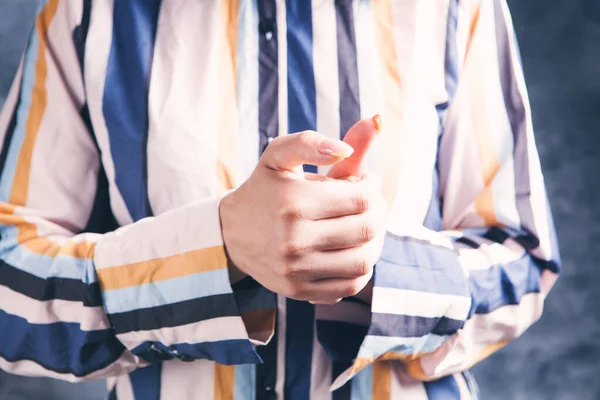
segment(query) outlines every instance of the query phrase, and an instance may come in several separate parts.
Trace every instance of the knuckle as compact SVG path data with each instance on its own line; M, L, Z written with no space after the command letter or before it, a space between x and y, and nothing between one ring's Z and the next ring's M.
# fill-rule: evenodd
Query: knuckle
M362 259L356 263L356 270L357 276L364 276L370 273L371 267L371 262L368 262L370 261L366 259Z
M354 296L360 292L362 288L360 284L360 280L356 279L352 279L351 281L350 279L344 291L344 297L350 297Z
M289 259L290 258L294 259L301 255L304 251L306 247L299 242L297 241L289 241L283 244L283 252L285 257Z
M360 225L358 234L359 236L359 240L364 243L365 242L369 242L373 240L376 236L377 235L377 231L375 226L376 225L371 222L366 222Z
M298 133L296 135L297 140L302 143L306 144L310 144L312 143L315 136L316 132L310 130L306 130Z
M302 287L299 283L288 283L285 289L286 294L285 292L286 297L298 299L298 298L302 297L304 291Z
M353 204L355 213L362 213L369 209L370 202L367 196L363 194L357 194L353 199Z

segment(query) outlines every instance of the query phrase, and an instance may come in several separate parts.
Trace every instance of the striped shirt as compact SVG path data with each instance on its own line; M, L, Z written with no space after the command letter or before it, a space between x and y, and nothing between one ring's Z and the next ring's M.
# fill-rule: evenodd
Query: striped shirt
M0 117L0 368L15 374L52 377L70 381L108 377L108 399L130 400L245 399L323 400L362 399L474 399L479 395L467 369L517 337L541 315L544 299L558 276L560 261L532 129L529 104L513 27L505 0L46 0L40 8L24 56ZM338 139L361 117L382 116L384 130L368 157L369 169L382 177L384 193L390 205L384 249L375 267L372 304L350 298L334 305L316 305L277 296L250 278L230 283L218 214L219 199L247 179L272 137L310 129Z

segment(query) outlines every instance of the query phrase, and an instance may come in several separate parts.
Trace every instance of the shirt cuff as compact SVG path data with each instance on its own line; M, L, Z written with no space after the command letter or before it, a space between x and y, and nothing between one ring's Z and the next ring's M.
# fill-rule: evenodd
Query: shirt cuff
M103 236L96 245L94 260L106 312L118 339L134 354L149 362L178 358L184 361L206 359L229 365L261 362L252 344L268 340L272 334L271 322L256 322L253 317L258 316L264 320L274 319L274 310L268 311L270 292L257 288L250 292L244 290L234 293L230 283L219 218L219 197L213 197L154 217L141 220ZM252 324L244 324L243 314Z
M411 361L436 350L444 344L448 338L460 329L468 317L471 305L471 299L466 277L450 240L440 240L435 243L415 236L399 236L388 233L380 259L375 266L373 295L371 305L371 318L369 326L351 366L334 380L332 390L339 388L367 366L377 361L390 360Z

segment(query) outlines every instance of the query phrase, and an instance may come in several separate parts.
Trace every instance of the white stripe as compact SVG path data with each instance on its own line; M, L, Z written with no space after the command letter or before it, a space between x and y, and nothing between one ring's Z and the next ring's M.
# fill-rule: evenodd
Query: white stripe
M111 326L102 307L84 307L81 302L77 302L62 300L58 300L38 301L0 285L0 309L5 312L26 319L29 324L49 324L61 322L70 323L79 323L81 331L88 331L109 329Z
M365 1L355 0L353 6L355 20L357 60L361 118L370 118L376 114L381 114L383 110L381 81L379 73L380 68L379 63L380 58L377 46L377 40L375 34L374 18L370 2ZM367 163L370 170L377 173L381 173L383 160L381 156L383 149L382 140L375 140L367 156ZM386 121L382 121L384 125Z
M189 343L194 344L198 343L213 342L225 340L248 339L243 323L240 317L222 317L197 322L189 324L146 331L136 331L118 335L116 336L129 348L134 348L144 342L154 342L159 341L164 345L168 346L180 343Z
M279 85L278 98L279 108L279 136L287 135L289 133L295 133L293 132L288 132L288 102L287 79L287 32L286 9L286 0L276 0L276 8L277 12L276 21L277 28L279 75L278 79Z
M404 368L401 363L390 363L393 367L395 379L392 379L392 399L399 398L397 399L420 400L428 400L428 396L423 383L408 376Z
M199 249L222 245L218 207L219 198L208 198L188 206L182 207L157 217L144 219L130 225L122 227L116 231L102 236L97 243L95 253L96 266L97 270L138 262L167 257Z
M332 382L332 362L319 341L317 337L317 333L316 326L314 326L313 333L313 343L311 369L310 388L310 392L311 398L318 399L327 399L330 395L329 389Z
M204 360L198 360L187 363L183 363L177 360L163 362L161 379L160 394L160 399L214 399L214 393L215 384L214 380L215 362Z
M277 400L284 400L285 367L286 357L286 316L287 312L286 307L286 298L280 295L277 295L277 306L278 310L277 321L277 361L276 382L275 387Z
M523 296L519 305L507 305L487 314L476 314L467 321L462 329L455 335L441 348L437 351L421 358L421 366L427 376L439 376L462 371L471 364L476 356L484 349L503 340L511 340L519 336L534 322L540 317L543 306L544 295L539 293L531 293Z
M138 367L148 365L129 352L125 352L119 359L105 368L94 372L83 377L78 377L72 374L52 372L46 369L33 361L27 360L12 362L6 360L0 356L0 369L12 374L36 377L45 377L57 379L70 382L79 382L85 380L91 380L126 374Z
M339 100L339 84L337 50L336 16L335 1L312 2L313 54L313 65L316 93L316 113L317 119L316 123L317 131L326 136L336 139L340 139ZM331 166L318 166L318 172L322 175L326 175Z
M433 293L392 288L382 287L374 287L373 294L372 312L377 313L414 316L430 318L444 317L457 320L464 320L467 318L471 304L471 298L466 296Z
M118 378L116 388L116 396L118 400L136 400L133 390L132 384L129 376L125 375Z
M114 0L108 0L95 3L91 14L89 31L85 47L94 51L87 51L85 57L85 78L89 111L97 141L102 153L102 161L109 184L109 192L112 211L118 222L122 225L128 224L133 221L126 206L123 198L115 183L115 169L111 154L108 133L103 113L103 99L107 68L111 46L113 25L113 10Z
M218 183L217 166L219 131L220 80L221 68L220 63L223 38L221 34L221 1L199 1L173 0L162 3L158 23L152 67L152 76L149 88L148 107L149 129L147 147L148 181L148 194L154 215L158 215L217 193ZM200 16L201 20L189 16Z
M459 389L460 396L460 400L470 400L473 398L464 377L463 377L462 373L454 374L454 378L456 382Z
M237 67L237 79L239 120L238 136L236 140L237 150L238 169L235 175L241 184L247 180L257 164L259 152L259 106L258 102L259 94L259 76L258 21L257 9L255 4L256 0L239 2L239 21Z

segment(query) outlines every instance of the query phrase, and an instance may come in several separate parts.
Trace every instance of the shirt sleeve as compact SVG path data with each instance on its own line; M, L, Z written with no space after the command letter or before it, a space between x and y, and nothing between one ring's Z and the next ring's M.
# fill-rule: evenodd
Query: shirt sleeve
M332 386L337 389L362 369L379 360L397 360L403 362L408 373L418 380L432 380L467 369L520 335L540 317L545 299L558 276L560 263L553 224L533 134L529 103L512 24L505 0L483 0L474 8L465 57L454 99L445 117L438 155L439 197L442 225L439 231L422 227L407 227L405 232L388 233L380 259L375 267L371 306L354 302L332 306L323 306L317 312L319 337L333 358L351 358L348 369L338 377ZM345 348L353 348L354 353L349 356L333 334L344 328Z
M81 20L81 6L77 11L77 2L49 0L40 9L20 67L0 117L0 333L0 368L15 374L52 377L72 381L121 375L148 363L175 358L185 361L208 359L224 364L256 363L260 361L253 346L266 343L272 335L274 319L274 295L253 282L241 281L232 288L221 233L218 209L220 198L207 198L153 218L147 218L105 234L82 233L92 213L102 171L98 149L86 118L84 88L79 55L72 34Z

